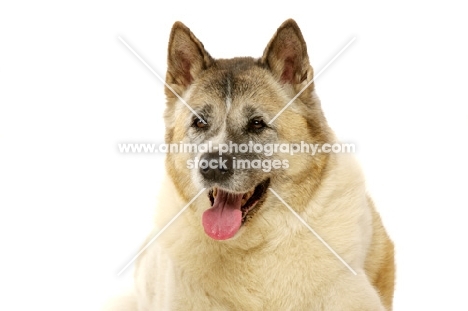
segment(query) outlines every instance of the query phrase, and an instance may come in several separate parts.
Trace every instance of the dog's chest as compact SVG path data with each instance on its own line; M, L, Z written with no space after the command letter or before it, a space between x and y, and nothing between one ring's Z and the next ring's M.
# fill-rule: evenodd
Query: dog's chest
M197 309L193 306L202 307L206 310L294 310L309 309L315 286L314 281L313 265L307 260L288 253L286 249L277 249L276 252L257 252L237 254L229 254L229 257L223 256L216 258L209 258L209 256L192 256L191 266L182 268L177 274L178 284L176 291L182 294L178 297L191 297L191 301L187 301L183 298L176 298L175 302L181 310L186 307ZM308 297L307 302L303 297Z

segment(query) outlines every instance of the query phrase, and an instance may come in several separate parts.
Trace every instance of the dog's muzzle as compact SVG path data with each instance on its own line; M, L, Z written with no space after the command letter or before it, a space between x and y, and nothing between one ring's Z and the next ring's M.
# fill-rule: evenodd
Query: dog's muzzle
M215 182L220 182L225 181L230 178L233 174L233 157L227 154L220 155L217 153L206 153L201 156L199 164L199 169L201 174L206 181Z

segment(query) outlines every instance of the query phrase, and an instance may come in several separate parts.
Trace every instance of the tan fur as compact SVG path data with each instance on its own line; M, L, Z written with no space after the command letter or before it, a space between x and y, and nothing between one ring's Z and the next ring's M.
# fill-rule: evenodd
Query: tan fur
M135 275L137 310L349 310L363 311L391 310L394 281L393 245L386 233L379 216L366 192L364 178L352 155L342 154L319 154L313 157L307 154L281 156L291 164L288 169L269 173L270 185L358 274L352 274L271 192L266 193L264 203L231 240L216 241L206 235L201 224L202 213L211 207L205 193L198 197L190 206L138 259ZM313 70L309 64L305 42L297 25L293 20L287 20L278 30L260 59L241 58L229 60L215 60L207 53L199 40L180 21L175 24L170 36L167 81L196 110L208 102L213 105L213 114L224 117L224 126L232 130L242 119L242 109L246 102L256 103L266 116L273 116L313 78ZM336 138L328 126L312 83L308 88L272 125L279 142L292 142L300 140L317 143L335 142ZM156 220L156 228L147 241L195 196L201 187L192 173L184 165L194 155L186 154L168 154L166 161L167 175L161 194ZM168 103L165 118L167 127L166 143L188 141L188 123L193 117L190 111L166 88ZM227 108L224 102L226 95L218 85L227 75L234 78L232 107ZM252 186L246 181L246 191Z
M375 209L375 207L371 199L368 196L368 203L372 211L373 238L365 264L365 269L368 276L374 286L378 291L381 297L383 303L387 310L391 310L394 290L395 271L394 258L394 247L392 242L389 238L382 223L380 216Z

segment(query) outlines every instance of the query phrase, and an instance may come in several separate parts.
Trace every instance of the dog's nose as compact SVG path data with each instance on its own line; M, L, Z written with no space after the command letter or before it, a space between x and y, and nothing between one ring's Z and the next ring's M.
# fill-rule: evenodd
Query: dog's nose
M222 156L217 153L206 153L201 156L199 164L199 168L200 172L205 179L210 181L217 182L222 181L228 179L232 175L233 171L233 157L227 154L223 154Z

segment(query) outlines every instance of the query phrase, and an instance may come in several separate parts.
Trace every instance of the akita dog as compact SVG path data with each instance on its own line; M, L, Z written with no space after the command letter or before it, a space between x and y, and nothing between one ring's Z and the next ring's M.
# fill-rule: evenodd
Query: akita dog
M280 26L259 59L247 57L228 59L214 59L189 29L179 21L175 23L170 34L166 80L167 105L165 115L167 144L190 144L196 146L210 142L212 151L169 152L166 158L167 177L162 190L156 218L156 229L148 238L147 242L183 208L189 206L145 251L136 262L135 291L120 307L124 310L345 310L365 311L391 310L394 288L394 248L368 195L360 168L350 154L301 152L295 154L277 151L272 154L240 150L241 145L275 146L297 142L319 145L338 143L327 123L312 81L314 73L309 61L306 45L297 23L290 19ZM240 147L220 154L221 144ZM275 119L278 113L299 93L295 101ZM350 269L327 247L324 241L349 265ZM236 166L238 160L244 161L242 167ZM314 235L311 227L323 240Z

